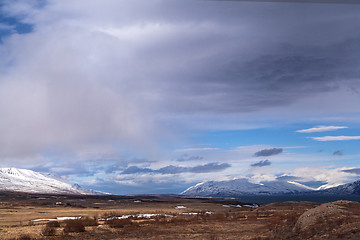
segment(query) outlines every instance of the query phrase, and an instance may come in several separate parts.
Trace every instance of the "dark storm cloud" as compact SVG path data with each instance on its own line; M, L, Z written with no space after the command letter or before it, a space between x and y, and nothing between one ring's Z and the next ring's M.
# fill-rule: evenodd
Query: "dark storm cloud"
M231 22L234 13L228 9L229 4L217 5L227 12L228 16L209 18L213 23L222 25L223 36L222 40L226 46L217 46L214 39L218 41L218 36L209 36L208 40L203 40L200 47L195 42L188 42L187 47L191 45L199 49L205 46L212 46L214 50L223 47L222 51L192 63L196 68L189 66L185 75L181 74L174 75L173 80L183 76L180 80L185 80L186 84L176 85L174 89L167 89L172 93L169 97L172 101L164 103L166 108L184 112L188 111L193 112L199 111L212 112L249 112L279 106L286 106L305 98L319 94L335 91L345 85L351 85L351 80L360 77L358 66L360 62L359 58L360 42L359 36L356 32L355 27L360 25L356 21L360 19L351 13L352 20L346 23L337 21L334 16L339 13L332 12L329 7L312 6L312 10L306 5L278 5L271 7L265 5L253 6L252 10L267 9L279 16L270 18L266 13L262 16L256 11L249 15L245 13L244 18L240 17L244 24L249 23L249 31L242 31L240 22ZM241 42L242 38L248 38L249 42L253 42L255 46L250 46L247 53L241 44L233 48L226 48L236 41ZM311 18L308 23L301 22L303 18L296 17L299 12L293 11L296 9ZM242 12L241 8L251 6L247 4L233 4L229 6ZM337 30L329 27L335 25L340 26ZM308 14L316 9L318 14ZM179 103L175 105L169 106L173 102ZM340 25L348 28L342 30ZM206 16L200 14L200 18ZM356 90L360 86L354 86Z
M254 154L255 157L258 157L271 156L279 154L283 152L283 149L281 148L273 148L271 149L266 149L259 151Z
M339 87L347 84L358 90L358 86L351 86L351 80L356 79L360 77L360 69L357 67L360 63L359 53L360 51L360 39L356 38L329 46L294 48L283 47L278 49L278 53L260 56L251 61L243 63L237 63L236 59L218 71L222 76L218 75L218 79L222 79L222 91L227 91L227 97L217 99L218 103L223 103L223 110L234 111L253 111L274 106L283 106L296 101L316 94L336 91ZM237 94L240 92L244 94Z
M192 81L176 90L183 95L175 94L169 97L174 102L179 102L177 111L244 112L254 111L277 106L286 106L299 100L319 94L336 91L344 86L348 89L357 92L359 88L352 80L360 77L360 71L357 67L360 63L359 53L360 49L360 37L343 41L339 43L327 46L309 46L300 48L288 46L279 47L276 54L261 55L248 62L241 62L233 56L227 56L227 59L219 59L223 66L213 66L208 69L208 76L204 75L195 81L189 76ZM210 58L207 64L212 65Z
M250 165L253 167L262 167L271 165L271 162L268 160L263 160L258 162Z
M343 156L343 151L339 150L336 151L332 153L334 154L332 155L337 156Z
M175 160L181 162L191 161L195 161L204 159L204 157L200 156L189 156L188 154L184 154L182 155L178 158Z
M170 165L159 169L155 170L148 168L141 168L134 166L132 166L124 170L121 174L132 174L143 173L164 174L176 174L189 172L194 173L203 173L216 172L224 170L230 167L231 167L231 165L226 163L218 164L220 163L207 163L209 164L194 166L196 167L182 167Z
M343 170L343 172L356 174L359 175L360 175L360 168L352 168L354 169Z
M4 10L9 17L21 15L38 30L7 39L0 47L0 71L8 74L1 75L0 102L10 102L0 106L1 121L0 126L0 157L38 155L54 146L71 154L95 142L112 142L150 149L159 142L163 142L162 135L172 123L163 124L162 119L183 119L208 114L209 118L216 117L223 118L226 126L227 115L222 113L238 114L289 106L308 97L338 91L342 86L357 92L360 87L354 83L360 76L360 41L358 32L360 20L357 6L344 6L297 4L261 4L207 1L120 1L110 0L105 4L100 1L61 1L49 0L45 8L27 7L26 1L5 1ZM304 104L296 110L307 110L308 105ZM288 109L278 114L280 118Z
M169 150L165 143L178 137L177 133L185 138L189 136L186 127L176 128L176 119L183 123L194 121L196 130L204 123L195 117L204 117L210 122L217 117L225 129L233 129L228 122L229 117L240 123L244 121L256 122L259 117L250 113L257 111L267 111L261 121L267 122L271 118L283 120L283 116L289 116L288 122L300 121L288 112L292 110L307 113L310 105L300 101L316 96L320 96L320 101L313 101L310 106L320 110L324 106L331 106L331 116L359 111L358 101L338 101L343 96L347 97L359 93L360 61L360 18L358 5L283 4L214 1L122 0L77 0L48 0L45 8L29 7L28 0L5 0L3 9L7 16L14 18L21 15L25 23L34 27L28 34L14 34L6 38L0 46L0 158L33 159L37 156L52 155L53 163L65 156L71 156L63 166L54 164L48 169L67 174L95 174L104 169L106 173L143 173L150 178L169 177L165 174L214 172L229 168L229 164L210 163L193 167L168 166L153 170L144 162L114 161L114 165L109 167L109 162L101 162L98 169L91 165L92 157L82 157L87 150L102 151L103 147L113 146L116 160L122 155L145 156ZM321 97L328 93L337 104L333 105ZM346 95L337 92L344 88L349 90ZM89 164L76 165L81 160ZM47 162L40 157L38 161Z

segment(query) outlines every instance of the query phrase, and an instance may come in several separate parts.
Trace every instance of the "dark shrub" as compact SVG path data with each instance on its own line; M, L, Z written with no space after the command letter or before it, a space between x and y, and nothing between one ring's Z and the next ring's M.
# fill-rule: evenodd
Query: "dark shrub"
M84 217L80 219L81 223L85 226L97 226L99 225L97 220L93 218L85 217Z
M45 226L45 229L44 227L41 234L43 235L41 236L55 236L56 232L56 229L53 227Z
M52 227L57 228L55 227L60 227L60 223L57 221L50 221L46 223L46 227Z
M101 217L102 218L106 219L111 218L118 216L122 215L121 214L116 212L111 211L113 212L107 212L102 214Z
M35 239L30 236L31 235L26 234L24 234L20 236L16 239L19 240L32 240Z
M85 232L85 228L81 221L79 220L68 220L67 222L66 220L66 225L65 225L63 230L65 233L74 232Z
M133 222L129 219L110 219L112 220L107 220L106 223L108 225L112 228L122 228L126 225L131 225L132 223Z

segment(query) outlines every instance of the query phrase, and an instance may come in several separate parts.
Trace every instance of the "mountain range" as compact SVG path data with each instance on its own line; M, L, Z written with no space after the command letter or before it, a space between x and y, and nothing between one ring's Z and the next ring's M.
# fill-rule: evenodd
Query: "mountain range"
M190 187L180 194L185 196L222 197L233 197L251 195L360 195L360 180L342 185L330 188L318 190L293 181L271 181L260 183L251 183L247 178L224 181L208 181L200 183ZM12 168L0 168L0 191L8 191L34 193L61 194L70 194L89 195L108 194L106 193L92 190L84 188L77 184L71 184L65 181L59 176L49 173L41 173L26 169Z
M197 196L228 197L235 197L245 195L295 195L297 194L306 195L360 195L360 180L350 183L326 189L318 190L296 182L288 181L274 181L264 182L259 184L250 182L246 179L233 179L235 180L221 181L209 181L200 183L190 187L180 194L182 195L189 196Z
M77 184L70 184L63 180L59 177L53 174L41 173L30 170L25 169L11 168L0 168L0 191L12 191L19 192L38 193L61 194L71 194L90 195L104 194L104 193L88 189L82 187Z

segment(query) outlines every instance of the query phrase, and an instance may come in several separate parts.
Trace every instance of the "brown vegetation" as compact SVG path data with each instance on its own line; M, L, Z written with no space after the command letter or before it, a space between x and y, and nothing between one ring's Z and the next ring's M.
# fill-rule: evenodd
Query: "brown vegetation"
M51 227L55 228L60 227L60 223L57 221L50 221L46 223L46 227Z
M95 217L93 218L87 217L83 217L80 219L78 220L83 224L81 225L88 226L97 226L99 225L98 222Z
M76 233L81 232L85 232L85 227L80 220L67 220L65 224L64 229L63 228L64 233L70 233L74 232Z
M209 198L186 198L159 196L145 196L141 198L137 195L136 199L141 199L141 204L135 203L132 197L97 197L86 199L82 196L76 197L68 196L60 199L49 198L43 202L30 200L0 199L0 205L1 239L26 240L52 239L56 240L71 239L85 239L89 240L102 239L147 239L151 240L166 239L232 240L245 239L262 240L301 239L360 239L360 203L343 201L320 205L315 203L305 202L293 202L275 203L261 206L257 208L243 207L223 207L223 202ZM34 219L55 219L59 217L75 217L83 216L76 220L52 221L30 221ZM64 203L70 202L71 206L66 204L59 206L54 204L60 201ZM186 209L174 209L178 205L184 205ZM152 213L151 217L136 214ZM235 202L230 204L239 204Z
M55 236L56 232L56 228L54 227L45 226L43 230L42 231L41 235L44 236Z
M116 219L112 219L105 221L105 225L106 223L109 227L114 228L123 228L128 225L133 225L133 223L131 219L118 219L114 218Z

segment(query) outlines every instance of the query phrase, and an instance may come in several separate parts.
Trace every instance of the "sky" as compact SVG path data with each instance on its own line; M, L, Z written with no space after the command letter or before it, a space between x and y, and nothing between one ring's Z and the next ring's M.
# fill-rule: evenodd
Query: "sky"
M295 181L313 187L328 187L355 181L360 177L360 4L346 4L322 3L275 1L144 0L0 0L0 167L16 167L57 174L67 180L92 189L118 194L180 193L190 186L204 181L243 178L255 183L267 181Z

